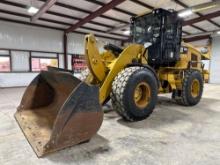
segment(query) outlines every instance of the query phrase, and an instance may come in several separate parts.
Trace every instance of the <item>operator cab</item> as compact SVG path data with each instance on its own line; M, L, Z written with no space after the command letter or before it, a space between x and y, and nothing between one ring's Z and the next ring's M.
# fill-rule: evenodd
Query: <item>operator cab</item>
M154 67L167 66L173 66L179 60L180 56L181 39L182 31L182 19L178 17L177 12L173 11L169 11L162 9L156 9L151 13L140 16L134 17L131 20L131 32L132 38L134 43L143 44L148 50L148 64Z

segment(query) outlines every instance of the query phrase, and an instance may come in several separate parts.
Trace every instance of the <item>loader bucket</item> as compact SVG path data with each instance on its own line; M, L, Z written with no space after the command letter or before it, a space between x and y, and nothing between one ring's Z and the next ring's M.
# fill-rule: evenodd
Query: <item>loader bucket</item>
M103 114L99 100L99 91L98 87L89 85L74 77L71 73L60 71L50 70L52 71L43 71L33 80L27 88L24 94L21 102L15 114L15 117L21 129L38 157L41 157L48 153L87 141L97 132L101 125L103 120Z

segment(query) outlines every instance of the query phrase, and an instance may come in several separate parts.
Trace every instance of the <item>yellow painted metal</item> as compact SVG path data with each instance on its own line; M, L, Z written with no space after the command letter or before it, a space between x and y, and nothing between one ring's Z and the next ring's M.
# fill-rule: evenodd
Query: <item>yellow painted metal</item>
M158 75L158 77L161 83L166 80L169 84L169 86L165 88L160 87L159 91L163 93L171 92L173 90L177 89L181 90L182 88L182 81L184 77L183 76L183 71L187 69L193 69L201 71L201 74L202 72L204 77L205 75L205 73L203 69L202 68L202 63L201 59L202 55L197 49L190 44L184 43L181 44L189 50L185 53L180 54L180 60L172 67L161 67L157 70L156 71Z
M115 56L111 51L106 51L102 53L101 56L104 62L106 67L108 67L108 69L110 69L109 66L116 57Z
M104 62L109 63L110 62L111 64L112 60L114 60L116 58L114 54L110 51L106 51L101 54L102 58L104 61Z
M209 82L209 78L210 74L208 70L203 70L202 74L203 72L203 76L205 83L208 83Z
M151 91L149 86L150 85L145 82L142 82L138 84L135 89L134 94L134 101L137 106L137 107L141 108L145 108L149 103L151 98L150 99L151 95Z
M188 67L188 62L190 61L190 57L188 52L187 54L181 54L180 59L176 64L175 67L177 69L182 69L180 70L185 69Z
M195 78L192 82L191 87L191 95L195 98L196 96L197 98L200 92L200 84L198 80L196 79Z
M111 86L114 79L118 74L121 70L127 67L127 65L132 64L133 61L137 61L141 64L147 64L148 53L145 49L143 45L135 44L131 44L126 47L121 54L117 57L110 51L106 51L100 54L96 45L95 37L91 34L86 36L86 43L85 50L87 58L87 62L91 73L89 77L90 79L86 82L100 86L99 92L99 96L100 104L103 104L108 97L111 91ZM182 46L187 47L188 51L184 54L183 52L180 56L180 60L174 66L170 67L161 67L155 70L158 76L159 81L160 85L159 91L162 93L173 92L171 91L177 89L182 90L182 81L184 77L183 71L187 69L195 69L203 72L201 61L201 54L196 48L189 44L183 43L182 42ZM190 61L195 60L192 62Z
M187 58L186 61L189 62L191 61L192 63L193 59L192 57L193 55L197 57L198 58L194 61L197 62L198 65L196 67L192 66L191 65L191 69L195 69L201 71L202 71L202 54L197 48L190 44L186 43L182 43L182 46L184 46L188 48ZM181 61L183 61L182 59Z
M191 59L190 60L191 62L195 62L198 64L195 66L191 66L191 68L197 69L201 71L202 69L202 67L201 54L197 49L191 48L189 48L189 52L192 54L190 55ZM197 58L195 61L192 57L194 56L193 55L197 57Z
M124 50L117 59L113 60L111 64L109 66L110 69L109 72L106 77L104 82L103 83L100 88L100 103L103 103L109 95L111 91L111 86L114 79L122 69L123 69L129 64L131 64L133 59L138 59L138 57L139 55L144 53L144 47L141 45L135 44L133 44L124 49Z
M162 82L162 79L164 81L168 81L170 86L171 86L172 89L176 89L176 85L175 74L172 70L161 69L158 73L159 73L159 78Z
M106 75L105 74L107 68L106 67L102 58L99 53L99 51L96 45L96 40L93 34L88 34L90 35L86 35L85 40L85 52L87 64L90 71L97 81L102 82L105 78Z

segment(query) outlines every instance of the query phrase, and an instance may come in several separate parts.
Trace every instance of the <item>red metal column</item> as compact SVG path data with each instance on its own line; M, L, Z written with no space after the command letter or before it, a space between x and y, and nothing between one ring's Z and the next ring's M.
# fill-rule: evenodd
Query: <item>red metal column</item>
M67 47L67 33L64 32L63 39L63 45L64 59L64 69L68 69L68 60Z

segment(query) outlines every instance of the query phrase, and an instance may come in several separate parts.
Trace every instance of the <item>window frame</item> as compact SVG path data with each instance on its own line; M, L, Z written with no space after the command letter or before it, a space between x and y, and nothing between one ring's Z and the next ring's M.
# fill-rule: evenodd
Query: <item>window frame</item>
M11 54L11 50L5 50L9 52L9 54L3 55L1 53L0 57L8 57L9 59L10 68L9 69L11 70L7 71L1 71L0 69L0 73L11 73L12 71L12 61ZM4 50L5 49L0 49L0 50Z
M60 67L59 60L59 53L56 53L56 57L52 57L42 56L32 56L32 52L30 52L29 62L30 68L30 72L34 73L38 73L42 71L41 70L39 71L33 71L32 66L32 60L33 58L42 59L56 59L58 64L57 68L58 67L59 68Z
M31 61L32 57L35 58L39 58L37 57L42 58L53 59L57 59L58 63L58 68L60 68L62 66L60 62L62 62L59 59L60 55L64 55L64 53L62 52L46 51L37 50L27 49L21 49L5 48L0 48L0 52L1 50L4 51L8 51L8 54L5 55L5 54L0 55L1 56L6 56L10 58L10 71L6 71L2 72L0 70L0 73L38 73L41 71L32 71L32 65ZM12 59L11 52L12 52L15 51L28 52L29 54L29 70L25 71L14 71L12 68ZM57 55L53 57L43 56L32 56L32 52L33 53L52 54ZM67 54L73 56L75 55L72 53ZM72 66L71 67L72 69Z
M57 59L58 63L58 68L61 68L62 66L61 61L64 65L63 66L64 68L65 62L65 56L62 62L59 58L61 54L62 55L64 56L64 53L62 52L46 51L37 50L29 49L18 49L4 48L0 47L0 52L1 50L6 51L10 52L9 53L5 55L0 55L1 56L5 56L10 57L10 71L5 72L1 72L0 70L0 73L38 73L41 71L32 71L32 66L31 61L32 57L35 58L35 57L51 59ZM29 70L25 71L14 71L12 67L12 58L11 53L14 51L28 52L29 54ZM53 57L43 56L32 56L32 53L52 54L57 55ZM69 53L67 54L71 56L71 64L73 63L73 59L72 61L73 56L80 55L84 56L83 54ZM70 67L73 71L73 65L72 65ZM69 65L68 61L66 61L68 66L69 68Z

